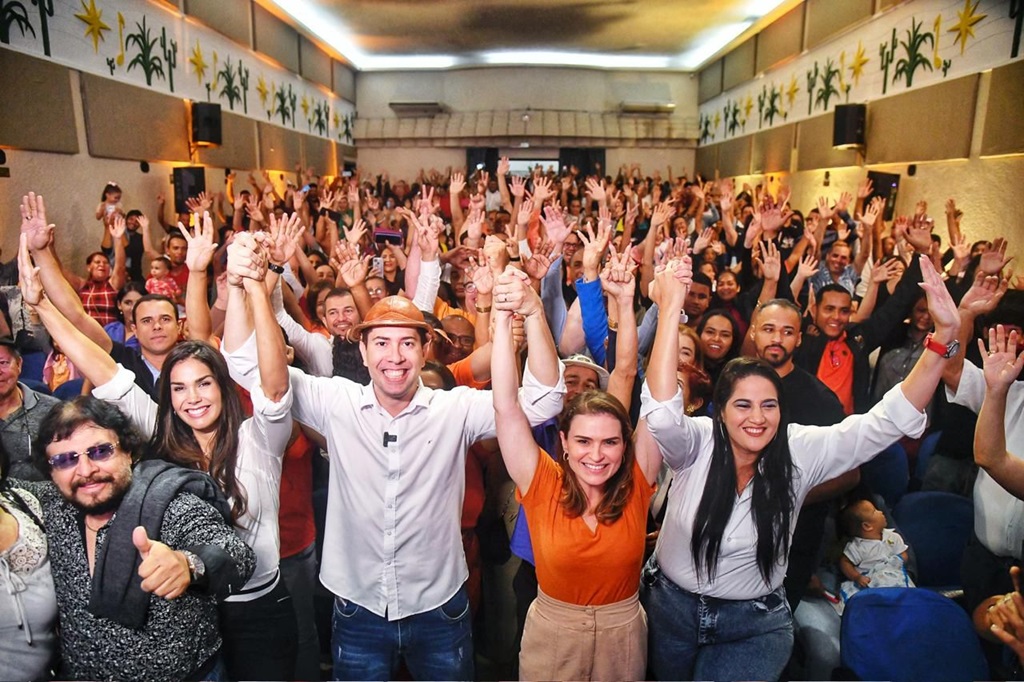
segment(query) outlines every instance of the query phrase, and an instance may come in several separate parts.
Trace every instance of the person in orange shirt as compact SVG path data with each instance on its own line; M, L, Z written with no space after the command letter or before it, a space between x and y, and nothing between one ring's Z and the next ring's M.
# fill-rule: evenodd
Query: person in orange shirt
M518 377L512 333L512 312L522 315L525 324L544 324L539 298L534 294L512 309L502 298L502 280L515 275L508 271L498 281L494 291L495 324L492 355L492 385L498 439L503 459L527 514L540 588L527 616L520 654L520 679L643 679L646 672L647 635L646 618L637 596L645 542L647 510L661 459L658 449L634 449L629 414L618 399L605 391L587 391L574 398L563 413L559 427L564 456L557 462L542 451L532 438L530 425L517 403Z

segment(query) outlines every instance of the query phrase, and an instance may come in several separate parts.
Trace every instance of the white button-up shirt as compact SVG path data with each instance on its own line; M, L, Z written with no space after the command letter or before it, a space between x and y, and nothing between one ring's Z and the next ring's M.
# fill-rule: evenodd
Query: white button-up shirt
M394 418L380 406L372 385L363 386L339 377L315 378L292 369L293 417L326 436L331 463L321 582L335 594L392 621L434 609L452 597L469 576L462 547L460 523L465 485L465 458L467 449L476 441L495 436L495 420L491 392L459 387L447 392L420 387L409 405ZM562 378L554 388L540 385L527 368L519 400L531 424L538 424L560 413L565 389ZM256 378L255 335L235 353L224 353L235 380L247 388Z
M311 332L307 330L286 312L283 306L281 290L279 285L271 297L276 319L284 331L297 356L314 376L329 377L333 375L333 338L316 332Z
M668 506L656 553L660 567L671 580L688 591L718 598L744 600L764 596L782 585L787 566L785 558L775 566L770 583L765 582L757 566L757 533L752 511L752 484L746 486L736 498L734 509L723 534L715 579L709 582L704 574L698 576L690 545L695 516L707 484L713 449L713 419L705 417L691 418L684 415L681 390L667 402L653 400L645 381L642 393L641 412L668 465L673 469L674 481L668 497ZM792 425L788 427L789 448L794 465L794 510L798 511L809 491L818 484L836 477L871 459L903 435L918 437L924 430L928 418L909 403L898 384L866 414L849 416L837 425L827 427ZM786 544L787 554L796 523L795 512Z
M974 487L974 515L975 533L984 546L997 556L1022 558L1022 543L1024 539L1024 502L1009 493L986 473L983 469L979 469ZM1009 389L1004 424L1007 449L1014 457L1024 458L1024 383L1016 380ZM969 361L965 361L956 393L946 389L947 398L954 403L968 408L976 413L980 411L986 388L983 370Z

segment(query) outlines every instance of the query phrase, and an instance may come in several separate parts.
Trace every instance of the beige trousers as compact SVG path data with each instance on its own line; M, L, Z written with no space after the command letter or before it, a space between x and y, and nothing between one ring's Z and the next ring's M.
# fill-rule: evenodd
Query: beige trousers
M602 606L580 606L555 600L538 590L538 596L531 605L526 619L520 654L520 680L592 680L604 682L645 679L647 656L647 618L636 594L626 600Z

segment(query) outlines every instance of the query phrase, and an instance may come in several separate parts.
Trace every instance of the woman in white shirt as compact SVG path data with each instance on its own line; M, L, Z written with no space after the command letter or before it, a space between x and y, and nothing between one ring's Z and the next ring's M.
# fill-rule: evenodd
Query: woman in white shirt
M655 295L661 314L642 399L641 415L675 475L658 546L643 575L642 601L649 618L649 662L657 679L778 679L790 656L793 638L792 619L782 586L797 512L810 489L869 460L903 435L918 436L925 428L927 406L939 382L946 357L956 352L959 321L956 307L930 262L922 258L923 284L936 327L929 349L901 385L894 387L870 413L851 416L833 427L788 425L782 417L780 377L766 362L748 358L735 359L725 367L714 392L715 417L689 418L682 408L683 397L676 383L678 321L688 288L691 269L688 258L672 262L657 275Z
M251 310L246 304L243 286L263 286L263 282L229 278L229 298L224 343L229 349L245 340L232 337L232 330L244 325L242 316L251 316L262 333L256 339L261 382L252 389L253 417L246 418L238 392L220 352L201 340L177 343L162 363L158 404L134 383L134 374L120 365L82 333L43 297L37 273L25 266L20 273L24 299L36 309L51 335L94 386L94 396L116 403L152 441L150 456L208 472L230 500L236 531L257 555L257 568L242 590L227 596L221 604L222 651L229 679L266 680L290 679L293 675L298 628L289 596L279 572L279 513L281 464L292 431L291 402L284 343L267 297L253 296Z

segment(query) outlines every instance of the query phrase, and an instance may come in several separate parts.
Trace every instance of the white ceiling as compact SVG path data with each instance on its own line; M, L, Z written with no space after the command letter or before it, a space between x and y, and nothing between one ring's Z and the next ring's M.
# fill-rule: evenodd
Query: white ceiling
M503 64L534 64L589 66L610 68L696 69L741 37L755 31L798 4L802 0L260 0L295 25L316 38L360 70L457 67Z

